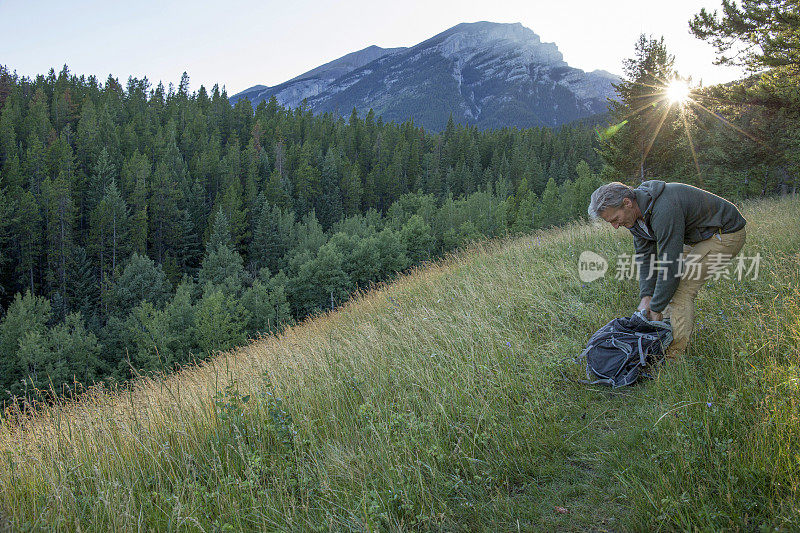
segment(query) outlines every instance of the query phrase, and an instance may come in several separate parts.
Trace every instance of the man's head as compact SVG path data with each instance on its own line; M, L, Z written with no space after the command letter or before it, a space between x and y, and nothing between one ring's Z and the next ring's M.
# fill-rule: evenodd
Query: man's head
M633 188L619 182L611 182L596 189L591 197L588 213L591 219L601 218L612 224L616 230L620 225L631 229L639 217L643 216L636 200Z

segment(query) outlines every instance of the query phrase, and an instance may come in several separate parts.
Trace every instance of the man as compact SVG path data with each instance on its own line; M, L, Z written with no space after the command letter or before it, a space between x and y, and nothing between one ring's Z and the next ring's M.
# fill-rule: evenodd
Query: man
M680 358L687 348L694 324L694 300L702 284L719 268L738 254L745 242L745 220L734 204L707 191L685 184L652 180L644 182L635 189L619 182L614 182L601 186L592 194L588 212L591 218L600 217L617 228L624 225L633 235L639 270L639 309L644 310L650 320L670 319L674 339L667 352L667 358Z

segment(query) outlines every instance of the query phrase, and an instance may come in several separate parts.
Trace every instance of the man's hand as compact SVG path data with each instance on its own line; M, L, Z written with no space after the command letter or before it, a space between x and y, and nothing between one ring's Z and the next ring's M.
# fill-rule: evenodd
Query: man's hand
M663 317L662 313L654 312L650 310L650 304L652 297L650 296L646 296L642 298L637 310L643 311L643 313L649 320L654 321L662 321Z

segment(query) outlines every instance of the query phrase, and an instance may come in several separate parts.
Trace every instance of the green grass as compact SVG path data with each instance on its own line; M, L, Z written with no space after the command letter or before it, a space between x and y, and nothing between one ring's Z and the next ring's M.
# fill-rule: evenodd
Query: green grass
M686 359L663 370L657 379L620 391L576 384L584 370L563 360L581 350L589 335L613 317L631 314L637 302L635 281L608 278L584 285L576 278L579 252L590 249L609 257L632 252L630 235L606 226L578 225L507 241L482 243L359 297L338 310L166 378L137 381L130 390L91 390L80 400L43 408L35 417L6 413L0 426L0 523L15 530L319 530L501 530L619 531L624 530L797 530L800 526L800 394L800 200L787 198L747 204L748 239L742 254L763 256L758 280L709 282L698 297L697 332Z

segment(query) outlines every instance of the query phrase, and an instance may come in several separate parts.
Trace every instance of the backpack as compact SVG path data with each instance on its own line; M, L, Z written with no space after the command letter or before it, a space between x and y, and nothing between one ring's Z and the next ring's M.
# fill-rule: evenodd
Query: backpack
M672 329L668 321L649 321L641 310L628 317L616 318L597 331L589 340L586 349L576 357L576 363L585 357L586 365L587 381L580 381L586 384L604 384L616 388L633 384L641 377L652 377L643 370L648 366L660 363L663 359L666 349L672 341Z

